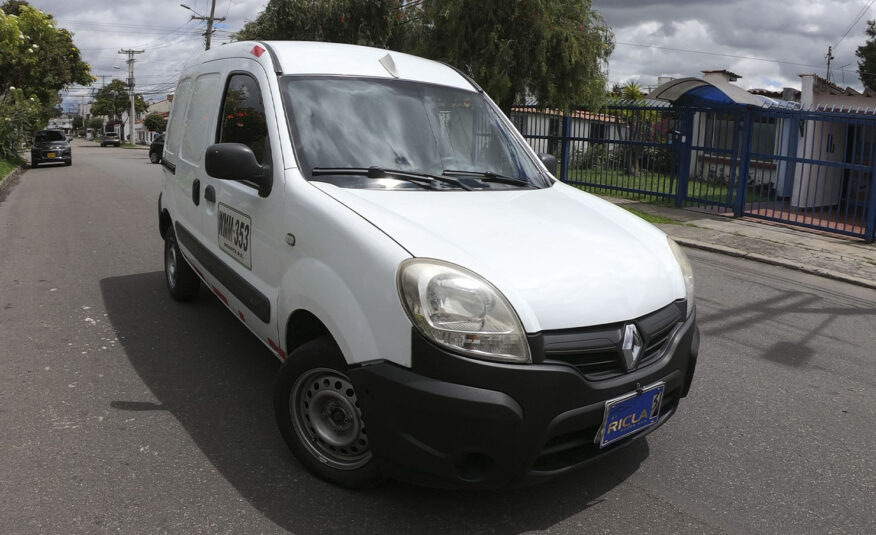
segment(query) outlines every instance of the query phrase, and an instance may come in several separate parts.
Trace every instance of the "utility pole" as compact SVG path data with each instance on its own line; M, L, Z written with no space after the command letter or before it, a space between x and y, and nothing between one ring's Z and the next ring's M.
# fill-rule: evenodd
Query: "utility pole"
M135 95L134 91L135 87L134 68L134 56L145 52L145 50L141 50L122 49L118 53L128 55L129 76L128 81L130 96L129 130L129 143L133 143L134 136L135 108Z
M830 68L832 60L836 58L832 55L832 46L829 46L827 55L825 57L827 61L827 68L826 77L828 81L831 81L831 75Z
M206 16L199 15L196 11L187 5L181 3L180 6L185 8L195 14L191 16L190 20L202 20L207 22L207 28L204 34L205 38L205 50L209 50L211 43L211 36L213 32L213 25L214 21L224 21L225 17L214 17L216 0L212 0L211 4L210 15Z

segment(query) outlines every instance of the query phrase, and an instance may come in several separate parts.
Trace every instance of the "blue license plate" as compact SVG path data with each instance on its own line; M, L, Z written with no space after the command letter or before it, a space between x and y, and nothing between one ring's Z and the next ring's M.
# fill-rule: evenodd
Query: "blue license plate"
M610 400L606 401L603 424L599 440L600 448L647 428L657 423L665 384L661 382L649 386L641 390Z

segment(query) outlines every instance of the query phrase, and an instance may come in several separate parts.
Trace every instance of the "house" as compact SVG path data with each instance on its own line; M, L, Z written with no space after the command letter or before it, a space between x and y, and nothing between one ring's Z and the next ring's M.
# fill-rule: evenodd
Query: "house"
M69 115L63 114L58 117L49 119L47 127L49 129L56 129L63 130L66 134L70 134L72 130L72 119Z
M699 109L692 118L689 166L690 177L703 181L726 182L741 168L741 145L744 135L749 153L747 183L763 188L779 198L787 199L790 208L805 209L835 206L854 198L866 203L871 180L868 168L876 142L876 127L852 119L857 116L872 115L876 94L869 91L862 93L850 88L843 89L815 74L801 74L802 90L786 89L779 93L762 90L747 91L734 84L741 76L726 70L707 70L702 78L685 78L666 81L649 94L649 98L666 100L677 106L689 106ZM752 110L750 131L744 132L744 110Z
M623 139L629 136L622 121L617 116L601 113L596 113L584 110L576 110L566 114L559 110L526 106L512 108L510 118L517 130L525 137L536 152L556 154L563 135L570 138L570 153L572 157L583 155L595 143L604 146L604 141ZM569 122L564 125L564 120Z

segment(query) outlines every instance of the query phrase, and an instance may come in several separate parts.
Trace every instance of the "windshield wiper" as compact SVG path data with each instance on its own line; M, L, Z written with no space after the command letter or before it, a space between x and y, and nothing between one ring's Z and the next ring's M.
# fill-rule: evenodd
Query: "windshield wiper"
M444 175L458 176L475 177L479 179L483 182L492 182L517 186L533 188L537 187L525 180L516 178L509 177L490 171L481 172L475 171L449 170L443 170Z
M312 168L312 176L335 175L364 176L371 178L393 178L407 181L421 186L430 190L435 181L455 186L469 191L473 189L454 178L446 176L442 176L391 169L387 169L377 166L372 166L367 168L356 168L352 167L346 168Z

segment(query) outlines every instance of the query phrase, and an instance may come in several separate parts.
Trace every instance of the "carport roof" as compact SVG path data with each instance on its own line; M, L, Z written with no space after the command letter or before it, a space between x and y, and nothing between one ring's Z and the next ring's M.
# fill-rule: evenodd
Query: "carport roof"
M775 104L775 101L767 97L752 94L739 87L727 83L711 82L698 78L689 77L670 81L658 87L649 94L646 98L661 100L681 105L696 105L705 106L728 105L750 105L759 107Z

